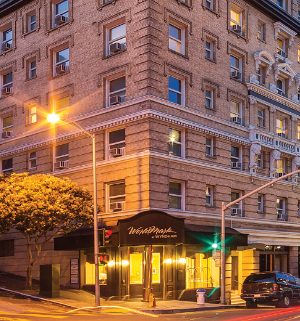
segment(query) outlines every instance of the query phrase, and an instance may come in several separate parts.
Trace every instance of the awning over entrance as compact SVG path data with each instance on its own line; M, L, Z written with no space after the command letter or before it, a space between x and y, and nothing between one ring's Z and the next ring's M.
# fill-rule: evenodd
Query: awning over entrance
M111 246L131 246L154 245L167 245L192 244L197 245L201 248L205 248L209 247L214 243L220 243L220 227L214 226L209 226L194 224L185 224L184 219L175 217L161 211L150 210L138 214L130 218L119 221L117 226L113 228L113 233L111 242ZM82 229L54 239L54 250L76 250L93 248L93 229ZM226 247L231 247L244 246L248 245L247 240L247 236L234 229L226 227Z

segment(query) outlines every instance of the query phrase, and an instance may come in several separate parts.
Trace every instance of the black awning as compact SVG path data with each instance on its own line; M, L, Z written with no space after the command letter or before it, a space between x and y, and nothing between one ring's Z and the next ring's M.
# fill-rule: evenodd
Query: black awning
M197 244L206 249L210 248L214 244L219 244L221 240L221 230L220 226L208 226L192 224L185 224L185 244ZM226 247L235 248L238 246L248 246L248 235L240 233L240 232L232 228L226 227L225 231Z

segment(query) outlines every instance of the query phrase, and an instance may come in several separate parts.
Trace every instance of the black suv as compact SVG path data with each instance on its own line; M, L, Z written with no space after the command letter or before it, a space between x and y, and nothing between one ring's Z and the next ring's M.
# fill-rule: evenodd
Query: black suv
M265 272L263 273L253 273L246 278L243 284L241 298L246 301L247 308L253 308L257 307L257 304L273 304L278 307L289 307L292 300L300 300L300 279L296 278L290 274L282 272Z

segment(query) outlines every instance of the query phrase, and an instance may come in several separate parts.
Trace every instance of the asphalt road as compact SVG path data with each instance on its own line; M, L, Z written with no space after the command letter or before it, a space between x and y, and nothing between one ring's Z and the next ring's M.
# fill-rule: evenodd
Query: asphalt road
M145 315L140 315L123 311L110 309L106 310L101 313L94 313L80 311L76 312L71 312L67 309L48 304L28 300L4 297L0 297L0 321L46 321L50 320L81 321L99 320L104 321L149 321L153 320L166 321L228 321L300 321L300 306L296 306L286 309L281 309L260 307L256 309L249 310L245 309L227 309L215 311L206 311L194 313L187 313L167 315L155 315L151 316Z

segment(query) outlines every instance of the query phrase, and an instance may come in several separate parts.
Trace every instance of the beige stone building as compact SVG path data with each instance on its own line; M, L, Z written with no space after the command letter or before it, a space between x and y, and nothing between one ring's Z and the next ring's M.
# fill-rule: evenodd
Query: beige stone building
M300 167L300 78L299 3L295 0L75 0L1 0L0 5L0 127L1 133L0 146L1 170L4 175L11 172L50 173L62 177L67 176L92 191L92 148L90 139L77 127L69 123L75 122L85 129L96 134L98 189L100 216L107 226L121 226L120 221L145 211L157 210L185 220L185 239L182 244L158 244L154 247L152 282L157 295L166 298L177 298L182 291L199 287L219 288L219 266L218 249L213 249L211 244L219 241L220 209L222 202L228 203L255 188ZM235 241L227 247L226 290L228 300L239 295L244 278L253 271L282 270L298 275L298 251L300 239L300 178L292 177L246 200L226 213L229 239L246 234L247 243ZM119 244L101 251L109 255L109 262L101 267L101 281L106 295L141 296L143 280L143 244ZM93 267L89 249L83 248L56 252L52 242L44 251L40 264L61 263L61 283L66 286L88 286L93 284ZM0 237L0 270L25 275L23 241L13 231ZM51 127L46 120L50 112L58 112L66 123ZM77 283L71 279L70 260L78 260L81 270ZM38 266L34 274L38 279Z

